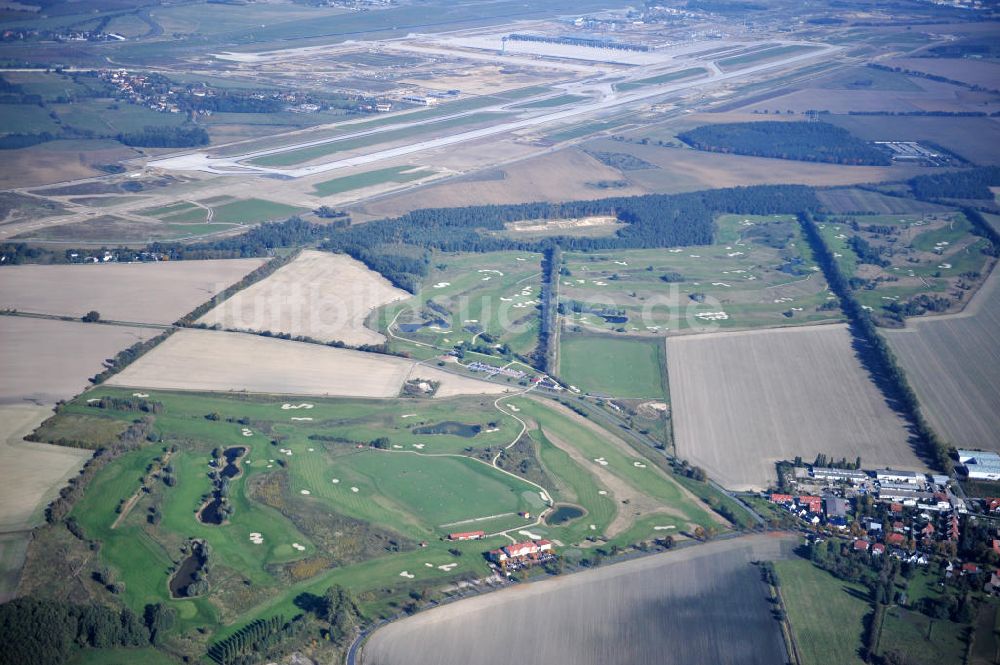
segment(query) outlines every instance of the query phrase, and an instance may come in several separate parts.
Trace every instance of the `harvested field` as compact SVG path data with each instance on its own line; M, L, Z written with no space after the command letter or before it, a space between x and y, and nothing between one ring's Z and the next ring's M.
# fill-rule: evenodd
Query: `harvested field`
M985 88L995 90L1000 86L1000 65L992 61L963 58L902 58L885 61L885 65L942 77Z
M860 138L867 140L892 141L919 141L942 147L975 164L987 165L1000 163L1000 153L995 148L1000 140L1000 125L992 118L976 117L893 116L833 115L827 117L827 121L841 126ZM883 178L882 180L903 179L899 178Z
M138 341L154 335L153 330L4 316L0 318L0 364L4 369L0 387L0 466L4 471L4 481L0 486L0 531L17 531L31 527L41 519L41 509L69 477L75 473L92 451L23 442L23 438L49 416L56 401L70 398L88 386L87 378L102 370L102 360ZM4 599L18 579L24 556L23 542L15 540L0 544L0 600Z
M414 361L396 357L320 346L246 334L195 330L181 330L138 361L110 379L107 385L164 389L390 398L398 395L405 381L409 379L441 380L444 394L488 394L505 392L504 386L448 374L432 368L417 367Z
M614 151L631 154L660 168L627 172L626 179L635 187L658 193L676 193L713 188L763 184L802 184L820 186L833 186L906 179L922 172L919 167L878 167L796 162L788 160L705 152L688 149L669 148L653 145L625 144L605 138L586 143L587 149L593 151ZM615 190L615 196L623 190Z
M0 282L0 308L36 313L79 317L91 310L97 310L103 319L143 323L172 323L264 263L263 259L217 260L125 264L121 263L89 265L22 265L3 268L3 278Z
M1000 275L994 272L962 313L951 315L908 320L906 329L890 331L884 333L913 385L927 417L938 432L950 444L960 447L1000 450L997 434L1000 430Z
M618 170L605 166L591 156L574 149L565 149L520 161L503 169L503 177L489 180L459 179L384 198L365 204L363 211L372 217L395 216L417 208L547 201L560 201L580 199L594 199L614 195L629 195L646 193L643 188L632 186L611 190L599 188L594 184L603 181L619 181L623 176Z
M365 318L376 308L411 295L394 287L383 277L346 255L315 251L304 251L300 256L265 279L254 284L225 301L202 317L198 322L230 329L281 332L295 336L304 335L326 342L338 340L350 345L377 344L386 340L382 335L364 326Z
M835 214L854 214L858 213L889 214L908 214L930 212L942 212L950 210L944 206L906 198L889 196L878 192L857 188L837 188L817 191L817 197L828 211Z
M667 338L667 352L677 454L702 467L716 480L729 489L762 488L775 479L774 462L799 455L808 460L822 452L834 458L861 456L866 465L921 470L925 468L909 444L905 420L891 410L857 358L845 324Z
M10 316L2 316L0 320L0 365L3 369L3 378L0 382L0 406L29 403L50 405L76 395L88 386L88 378L103 370L102 361L137 342L155 336L159 331L154 329L104 325Z
M787 538L755 536L699 546L515 588L437 608L379 629L364 648L361 661L365 665L484 664L520 662L584 665L610 663L621 665L662 662L666 653L672 654L668 662L717 665L785 662L786 658L777 622L770 616L766 589L750 560L782 558L793 542Z

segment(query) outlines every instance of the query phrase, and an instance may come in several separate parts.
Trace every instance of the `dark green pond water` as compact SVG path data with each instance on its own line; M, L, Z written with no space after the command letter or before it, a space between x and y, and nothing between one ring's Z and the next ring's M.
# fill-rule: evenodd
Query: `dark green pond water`
M558 505L555 510L546 517L546 522L551 525L560 525L583 516L585 514L583 510L575 506L565 505Z

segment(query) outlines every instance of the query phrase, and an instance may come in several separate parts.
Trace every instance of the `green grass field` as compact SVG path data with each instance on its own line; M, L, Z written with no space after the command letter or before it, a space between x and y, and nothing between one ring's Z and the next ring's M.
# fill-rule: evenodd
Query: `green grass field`
M389 182L403 183L426 177L433 172L420 168L416 168L409 166L397 166L340 177L318 183L313 187L317 196L325 197Z
M563 94L557 96L525 103L518 105L512 108L529 110L534 109L542 109L563 106L588 99L584 96L569 94Z
M965 665L966 642L965 635L969 627L946 620L934 620L923 614L892 606L886 612L878 647L879 654L884 654L888 651L896 651L904 655L907 663L915 665Z
M626 332L635 335L659 336L668 331L730 329L797 325L840 319L838 309L822 309L831 298L824 278L793 216L721 215L716 222L716 242L711 245L650 250L629 250L564 254L565 269L560 282L560 299L566 311L565 320L571 331ZM627 323L607 321L600 313L610 311L627 315Z
M546 139L553 142L560 142L579 138L624 125L629 121L622 119L620 120L615 120L592 122L571 126L546 135Z
M309 147L281 152L252 159L250 163L258 165L275 167L292 165L350 150L401 140L420 137L441 130L485 122L503 117L493 113L484 112L454 117L428 124L391 129L374 134L340 140ZM350 130L359 130L355 127Z
M286 218L305 211L307 209L254 198L223 204L214 208L214 214L213 221L219 223L252 223Z
M95 565L108 565L125 587L120 597L138 612L148 603L164 602L177 609L179 633L205 626L214 640L255 618L296 613L295 598L303 592L321 594L332 583L346 584L357 594L378 590L364 606L370 617L393 611L387 602L404 596L412 584L442 583L462 575L487 573L481 552L509 541L501 537L459 544L441 540L449 531L514 529L515 537L525 537L521 510L536 515L545 505L536 485L493 468L487 460L520 434L521 423L493 406L493 398L470 397L435 400L339 400L151 392L146 399L162 404L153 428L160 441L126 453L100 471L71 513L88 537L102 543ZM580 556L584 550L571 546L606 532L620 510L592 468L548 440L551 435L568 442L586 458L605 457L608 471L654 508L624 524L607 542L623 546L654 535L666 524L679 532L715 523L706 507L690 499L672 477L626 446L538 400L508 397L512 409L529 423L530 445L554 501L582 506L586 516L558 526L533 525L525 533L560 540ZM223 525L202 524L195 515L213 492L209 463L213 447L246 446L241 476L230 481L228 496L234 511ZM187 599L170 599L166 582L183 557L181 547L188 538L204 539L212 548L209 595ZM70 423L85 417L104 424L89 430L96 438L133 422L137 413L90 407L85 400L103 396L128 398L133 390L98 387L66 405L57 418ZM96 653L81 654L81 663L113 662L132 653L122 651L95 662ZM165 466L176 482L170 486L151 473ZM385 450L369 449L366 442L380 436L389 439ZM119 512L118 505L133 496L138 498L130 510ZM250 540L254 531L264 537L259 545Z
M977 281L982 278L969 276L986 274L991 261L982 251L989 242L973 234L971 223L961 214L952 211L904 214L856 215L849 218L832 218L818 225L823 240L831 250L845 275L866 278L869 282L856 290L857 299L863 305L877 312L895 303L907 301L922 295L954 298L953 293L962 291L959 284ZM861 262L857 253L849 244L855 237L884 252L881 256L889 265L879 266ZM873 232L875 228L891 230L889 234ZM952 308L962 307L957 303L953 303Z
M802 658L802 665L860 665L864 662L858 653L862 645L865 616L871 612L868 589L861 585L844 582L806 560L795 559L787 561L778 561L774 564L781 582L781 594L784 599L790 623Z
M623 92L647 86L671 82L705 74L708 71L701 67L693 67L656 76L630 81L619 83L614 86L617 90Z
M662 400L664 395L663 378L665 374L663 342L659 339L644 340L604 335L578 335L564 333L561 338L559 351L561 379L585 392L624 398L646 398Z
M723 70L730 69L734 69L784 57L795 55L815 50L818 47L799 45L786 45L784 46L777 46L742 55L722 59L716 62Z
M433 268L422 286L420 295L385 307L377 313L378 328L384 331L388 323L396 319L395 333L404 338L446 349L462 342L479 342L478 333L484 331L496 337L497 343L510 345L512 352L527 355L536 347L539 326L540 256L529 252L461 253L438 253L433 254L431 261ZM408 331L400 327L409 324L443 319L446 325L432 325ZM411 351L415 348L412 344L393 340L394 346ZM428 300L433 301L436 310L425 305Z

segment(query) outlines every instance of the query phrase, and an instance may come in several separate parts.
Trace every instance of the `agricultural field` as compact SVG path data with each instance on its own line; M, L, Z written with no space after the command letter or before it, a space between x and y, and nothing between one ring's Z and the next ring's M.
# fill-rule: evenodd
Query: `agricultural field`
M821 189L816 192L817 197L827 211L836 215L864 214L869 215L915 214L949 212L947 207L914 199L890 196L872 190L857 188L838 188L834 189Z
M924 470L924 465L913 450L903 417L891 409L855 355L849 330L840 324L821 326L667 337L667 354L677 456L703 467L709 475L731 490L763 488L776 479L774 462L799 457L811 459L821 452L833 459L861 457L866 466Z
M883 332L904 369L919 399L926 417L949 444L959 447L999 450L996 434L1000 429L1000 359L997 355L1000 338L1000 276L995 271L960 314L910 319L903 330L888 330Z
M197 323L229 329L263 331L309 337L325 342L338 340L352 346L383 343L385 337L363 325L369 314L378 307L409 297L408 293L394 287L383 277L346 255L307 250L265 279L241 291L204 315Z
M5 267L0 286L0 308L40 314L79 317L91 310L97 310L105 320L163 324L172 323L242 278L265 262L261 259L214 260L144 263L123 263L68 265L25 265Z
M444 396L457 393L488 394L505 392L509 387L453 374L403 358L241 333L183 329L107 381L111 385L169 390L224 391L297 395L377 397L384 398L399 396L408 380L420 383L420 392ZM436 392L433 384L440 384Z
M431 258L432 268L416 296L385 307L378 314L379 330L387 332L395 349L412 350L414 345L429 345L435 348L447 349L462 343L489 353L496 353L504 345L514 354L529 355L537 346L541 284L540 255L527 252L496 252L487 254L471 253L435 253Z
M27 530L41 521L41 510L65 481L76 473L91 452L79 449L26 442L22 439L51 414L55 402L70 398L88 385L88 378L103 370L103 361L136 342L154 336L155 330L6 316L0 318L0 364L4 369L0 385L0 465L7 474L0 488L0 529L13 534L0 545L0 598L7 598L16 586L23 560Z
M584 392L621 398L637 398L662 399L664 395L664 381L666 370L663 346L661 340L610 337L606 335L568 334L561 335L559 346L560 379Z
M806 560L791 559L776 562L775 567L781 582L781 593L803 665L860 665L865 662L860 655L864 631L864 619L872 610L866 598L871 592L864 586L840 580Z
M900 180L922 173L921 166L855 166L786 160L709 152L636 143L625 143L599 137L584 144L587 150L629 153L660 168L628 172L624 178L627 184L655 193L678 193L712 188L766 184L803 184L817 186L829 186ZM675 124L663 124L644 127L628 133L640 140L648 138L652 144L659 140L674 141L678 128Z
M612 192L599 186L599 183L620 183L622 187L613 190L614 195L628 195L648 193L644 188L630 185L619 170L606 166L584 152L573 148L567 148L520 161L517 165L487 171L472 177L453 179L443 183L424 186L419 189L388 196L366 202L354 209L368 219L398 216L416 208L550 201L594 199L610 196Z
M492 397L470 396L436 400L366 400L163 392L155 389L122 388L104 384L68 403L37 435L59 431L61 420L85 418L115 424L135 421L134 405L145 405L148 425L157 442L128 451L100 470L72 513L88 537L102 541L100 560L124 583L123 602L140 610L146 603L165 602L178 611L178 630L222 624L216 638L251 619L293 609L300 593L320 593L332 583L350 584L354 593L369 598L367 609L376 615L387 610L384 600L401 597L412 585L440 584L471 574L480 576L488 572L480 553L508 541L496 534L509 530L515 538L550 538L566 547L567 556L586 557L592 535L623 545L666 532L680 537L698 527L720 529L726 525L666 474L615 437L549 401L515 396L496 403ZM183 561L179 546L188 538L204 539L212 548L208 592L191 598L167 583ZM243 448L231 473L221 514L209 511L214 495L211 474L213 450ZM535 516L550 504L579 506L584 516L551 525ZM48 560L44 543L34 547L25 575L27 588L45 583L34 566ZM483 542L452 543L441 540L448 532L476 528L492 534ZM765 548L770 553L781 541L769 537Z
M716 222L715 244L663 250L628 250L586 253L564 253L559 293L564 322L569 330L617 332L653 336L682 331L704 331L792 325L838 320L842 317L806 244L794 216L764 216L722 215Z
M767 602L767 591L751 560L783 557L786 539L753 536L660 555L538 583L439 608L379 629L363 648L361 662L365 665L483 664L497 662L493 655L502 652L509 661L593 664L614 662L622 665L661 662L668 653L672 662L720 665L785 663L786 657L778 623L772 618ZM500 623L496 619L498 613L508 618Z
M857 301L880 317L898 321L928 313L943 313L961 310L997 261L982 251L989 247L989 241L974 233L971 223L960 213L950 211L899 215L856 215L848 217L833 217L818 225L821 234L846 275L855 281Z

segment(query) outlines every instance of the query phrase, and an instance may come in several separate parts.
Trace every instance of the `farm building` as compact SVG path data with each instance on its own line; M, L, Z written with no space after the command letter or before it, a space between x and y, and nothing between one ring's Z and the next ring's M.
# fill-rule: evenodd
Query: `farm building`
M478 540L485 537L485 532L480 530L481 531L461 532L452 533L448 535L448 540L455 541L461 541Z
M772 493L770 496L770 502L781 505L786 505L792 503L794 499L791 495L785 494Z
M1000 455L994 452L989 452L965 450L958 450L959 462L964 465L967 474L970 479L1000 480Z
M846 499L834 496L828 496L824 498L826 516L828 519L833 518L846 518L848 507L848 503Z
M824 480L836 482L839 481L848 482L853 485L861 484L868 480L868 476L866 472L859 470L840 469L820 467L813 467L812 472L812 477L819 480Z
M924 479L924 475L913 471L907 471L886 469L876 471L876 480L881 483L888 482L892 482L914 484L920 484Z
M807 495L803 495L798 497L799 506L807 509L811 513L822 513L822 501L821 497Z
M511 563L532 563L547 554L553 554L553 546L549 540L540 540L515 543L487 553L487 558L494 563L505 566Z

